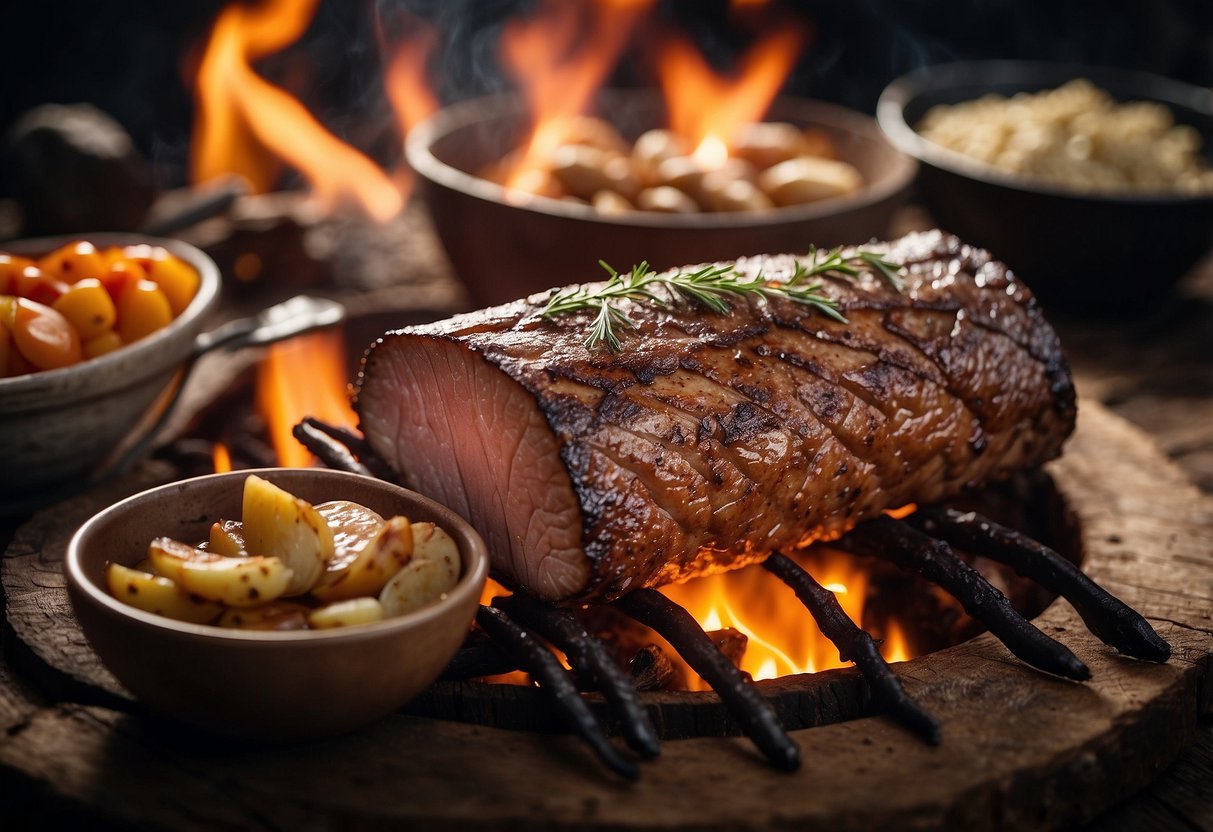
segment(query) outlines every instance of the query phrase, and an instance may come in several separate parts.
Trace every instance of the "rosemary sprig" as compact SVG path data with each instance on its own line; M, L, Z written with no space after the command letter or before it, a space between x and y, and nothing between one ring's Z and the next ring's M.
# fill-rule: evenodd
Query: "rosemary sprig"
M844 258L841 247L824 253L811 246L807 263L797 260L793 275L785 282L770 281L759 273L748 279L731 265L710 265L691 272L657 273L644 261L624 275L600 259L599 264L609 273L609 281L597 288L580 287L562 292L554 292L540 315L549 319L565 313L597 310L584 343L588 350L604 342L610 351L618 352L623 346L615 329L634 329L639 325L618 306L620 301L648 302L667 308L670 300L680 298L700 304L719 314L730 313L729 298L751 296L782 297L807 305L841 323L848 321L839 311L837 301L821 293L823 285L820 281L808 283L814 277L829 275L853 279L866 270L877 272L896 292L901 290L900 266L884 259L879 253L863 250ZM665 287L669 298L654 291L657 286Z

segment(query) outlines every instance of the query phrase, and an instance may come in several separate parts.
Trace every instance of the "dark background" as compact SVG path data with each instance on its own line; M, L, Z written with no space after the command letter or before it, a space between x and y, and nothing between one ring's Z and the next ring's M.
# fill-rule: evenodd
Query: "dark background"
M1017 0L854 0L842 3L790 0L783 5L812 23L816 34L785 87L789 93L830 100L871 113L881 88L900 74L922 65L971 58L1036 58L1144 69L1198 84L1213 85L1213 3L1208 0L1111 0L1104 2ZM154 164L161 186L184 181L192 111L190 64L224 0L7 0L0 14L0 132L30 107L46 102L91 102L119 120ZM281 82L288 64L308 106L336 133L387 162L399 143L382 140L391 123L380 94L381 59L375 44L373 21L377 7L389 17L402 9L436 23L443 46L432 64L442 99L447 102L506 86L496 65L496 43L503 21L532 3L505 0L324 0L310 30L300 43L258 67ZM654 13L654 23L672 22L691 34L722 68L748 41L748 36L730 23L726 3L719 0L664 1ZM648 84L643 53L636 47L624 58L614 82L626 85Z

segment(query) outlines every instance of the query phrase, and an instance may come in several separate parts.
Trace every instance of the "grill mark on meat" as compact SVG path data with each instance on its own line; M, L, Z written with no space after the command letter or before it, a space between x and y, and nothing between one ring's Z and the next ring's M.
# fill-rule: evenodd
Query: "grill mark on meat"
M936 232L889 243L890 259L908 264L905 292L893 293L872 274L850 281L826 277L822 291L837 301L851 322L845 326L783 298L730 299L734 313L725 317L682 301L665 308L628 302L623 309L639 324L618 355L582 347L588 313L540 319L546 295L388 336L365 358L357 405L372 446L407 468L410 442L432 450L417 474L483 516L470 518L488 538L507 541L508 555L494 551L495 565L541 596L557 600L603 597L759 560L770 550L837 536L860 520L909 501L930 502L1054 456L1073 423L1073 392L1056 337L1041 317L1029 291L984 253ZM441 408L458 423L445 429L431 405L447 391L437 363L428 372L406 369L436 340L448 345L451 371L462 361L490 368L494 404L472 386L458 387L459 400ZM795 265L791 256L738 260L741 273L786 280ZM494 439L516 411L547 421ZM418 433L433 429L450 431L459 461L447 459L438 442ZM580 550L565 548L545 560L571 533L580 536ZM493 406L494 417L478 420L459 411ZM489 476L492 484L458 483L460 470L466 477ZM392 416L392 407L423 409L422 415ZM474 453L469 443L478 440L494 451ZM547 472L541 480L529 474L538 464Z

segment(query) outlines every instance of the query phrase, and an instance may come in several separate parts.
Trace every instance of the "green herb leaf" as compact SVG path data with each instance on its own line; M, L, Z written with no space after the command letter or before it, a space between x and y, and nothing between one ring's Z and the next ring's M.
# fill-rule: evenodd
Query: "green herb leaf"
M620 301L647 302L663 308L669 305L669 299L654 290L661 285L672 297L701 305L718 314L728 314L731 310L729 299L750 296L781 297L807 305L836 321L847 323L836 301L821 293L822 282L807 282L816 276L831 276L854 280L864 271L876 272L893 290L900 292L905 284L900 276L901 267L876 252L861 250L846 258L841 247L824 253L812 246L806 262L797 260L793 275L785 282L769 281L760 274L747 278L730 265L711 265L689 272L655 273L646 261L636 265L623 275L603 260L598 262L609 275L609 281L597 288L580 287L552 294L540 315L548 319L571 312L596 311L584 343L588 350L604 343L611 352L619 352L623 347L616 329L635 329L639 325L618 306Z

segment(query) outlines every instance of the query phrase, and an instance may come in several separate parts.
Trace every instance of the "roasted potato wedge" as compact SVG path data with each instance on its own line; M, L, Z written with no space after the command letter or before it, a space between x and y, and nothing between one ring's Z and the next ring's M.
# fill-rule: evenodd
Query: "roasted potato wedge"
M333 533L335 554L329 565L330 569L343 558L350 560L367 545L383 525L385 521L383 517L371 509L350 501L338 500L317 504L315 507L328 524Z
M398 571L385 585L378 598L387 616L402 615L430 604L454 587L459 578L461 568L458 547L446 532L431 523L412 523L413 541L413 557L410 563Z
M340 601L312 610L308 619L310 626L316 629L323 629L369 623L381 620L385 617L383 608L378 600L368 597L360 597L352 599Z
M245 481L242 510L242 523L246 550L253 556L262 556L280 559L293 574L285 595L296 595L308 591L320 576L334 553L333 534L326 521L312 505L259 477L250 474Z
M276 599L284 594L293 579L292 571L277 557L253 556L232 558L214 554L165 537L154 539L149 547L149 556L157 572L174 582L183 590L207 600L233 607L257 606Z
M241 629L282 631L307 629L310 608L297 602L279 600L255 607L239 609L229 609L224 612L216 623L222 627Z
M212 622L224 611L222 606L191 595L169 579L111 562L107 567L106 575L108 588L115 598L138 609L180 621L200 624Z
M207 550L217 554L229 557L238 557L248 554L245 544L242 524L238 521L228 520L220 520L211 525L207 545Z
M392 576L409 563L413 556L414 547L413 528L406 517L396 516L382 524L373 537L361 545L359 550L348 552L339 549L328 567L311 589L311 594L320 601L337 601L366 596L377 596Z

